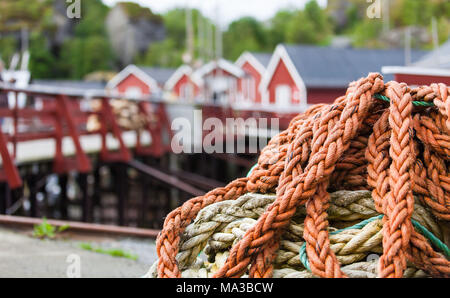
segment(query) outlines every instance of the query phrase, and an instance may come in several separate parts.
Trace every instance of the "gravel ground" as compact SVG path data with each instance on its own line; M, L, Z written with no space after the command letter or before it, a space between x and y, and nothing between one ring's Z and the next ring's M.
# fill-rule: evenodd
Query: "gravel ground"
M73 237L69 239L41 240L30 237L30 231L26 232L0 228L0 277L68 277L79 272L80 277L126 277L131 278L140 277L146 273L151 265L156 259L155 244L154 240L141 239L92 237ZM90 243L93 247L110 248L116 248L137 256L137 260L111 256L85 250L79 247L81 243Z

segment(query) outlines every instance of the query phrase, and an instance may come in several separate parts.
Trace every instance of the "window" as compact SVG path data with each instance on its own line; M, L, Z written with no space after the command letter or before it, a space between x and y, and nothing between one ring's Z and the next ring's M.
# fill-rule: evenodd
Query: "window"
M251 77L249 80L249 97L251 101L255 101L256 95L255 93L256 89L256 83L254 77Z
M184 100L192 100L194 95L193 87L191 84L187 83L180 85L180 98Z
M251 76L244 79L244 86L243 91L245 100L252 101L254 101L255 97L255 79Z
M227 101L231 102L235 101L237 92L237 80L233 78L229 78L229 92L228 97L223 98L222 101L223 103L227 103Z
M127 97L134 98L138 98L142 96L142 91L139 87L133 86L127 88L125 93Z
M291 87L288 85L278 85L276 88L276 96L275 94L276 102L277 106L282 107L289 107L291 102L292 92Z
M247 100L248 96L248 79L246 78L245 77L242 81L242 96L244 101Z

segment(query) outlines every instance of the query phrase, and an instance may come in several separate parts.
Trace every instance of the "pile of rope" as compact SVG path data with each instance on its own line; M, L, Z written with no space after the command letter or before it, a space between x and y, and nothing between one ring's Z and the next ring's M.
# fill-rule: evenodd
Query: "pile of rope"
M114 116L120 128L127 130L139 130L144 128L147 123L147 119L145 115L139 110L137 103L128 100L120 99L114 99L110 101L110 103ZM96 131L100 130L101 126L101 122L99 116L96 114L92 114L88 117L87 124L87 131ZM92 111L96 112L100 112L102 108L102 104L101 100L92 100L90 103Z
M350 84L345 95L336 99L332 105L322 104L313 106L292 120L287 130L274 137L262 151L257 164L248 177L237 179L224 187L215 189L202 196L191 199L168 215L157 241L158 263L153 267L158 277L181 277L185 265L195 266L197 255L203 248L193 236L199 235L199 243L208 243L204 250L218 268L209 268L212 277L259 277L286 276L305 277L309 274L320 277L339 277L354 276L354 272L370 272L380 277L397 277L410 276L413 269L433 277L450 277L450 263L442 253L449 250L436 236L441 232L431 222L442 222L446 230L450 214L450 134L450 88L441 83L410 89L406 84L394 82L384 83L381 75L373 73ZM335 232L328 224L339 204L332 204L329 193L340 190L369 190L375 213L360 218L356 211L347 212L350 220L370 219ZM247 193L276 194L276 198L267 204L268 197L257 197L260 215L253 207L250 213L244 206L233 205L225 215L235 218L241 213L245 216L237 226L210 228L211 222L206 229L213 232L203 233L202 218L209 216L205 207L219 202L237 200ZM382 255L377 262L359 262L368 252ZM432 221L416 218L418 206L432 216ZM217 228L219 233L236 232L235 238L214 235ZM291 264L289 268L277 268L286 261ZM304 271L297 260L291 258L298 254ZM358 243L353 250L345 247L350 244ZM344 221L345 216L341 214L339 220ZM381 240L381 247L374 244Z
M248 193L233 201L224 201L212 204L201 210L194 221L186 228L181 237L180 249L177 256L177 261L182 277L212 277L224 263L232 246L242 239L246 232L256 224L257 220L276 199L276 195ZM350 277L375 277L377 272L375 261L382 252L382 220L376 210L370 191L338 191L330 194L330 206L328 210L331 225L335 227L346 227L339 229L329 227L331 248L335 253L342 267L342 271ZM314 277L310 270L308 261L304 253L305 242L302 236L304 229L303 221L306 215L306 209L301 207L297 211L283 235L273 263L274 267L273 277ZM437 239L442 238L442 229L429 212L418 201L411 216L416 225L431 235L430 239L440 247L445 245ZM427 277L426 273L410 264L403 277ZM149 277L157 277L156 262L149 273ZM198 258L201 252L205 254L205 258ZM363 221L355 225L348 226L363 219Z

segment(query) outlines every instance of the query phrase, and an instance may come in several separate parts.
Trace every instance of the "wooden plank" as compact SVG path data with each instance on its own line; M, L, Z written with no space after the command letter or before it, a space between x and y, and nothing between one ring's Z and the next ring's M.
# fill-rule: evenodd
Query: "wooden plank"
M101 233L114 235L121 236L127 236L156 238L160 231L158 230L146 229L130 227L122 227L107 225L84 223L72 221L54 220L48 218L47 222L52 225L58 227L68 225L70 230L80 232ZM40 224L42 221L41 219L25 217L6 215L0 215L0 224L12 226L16 225L25 226L31 226Z
M171 186L183 191L194 196L200 196L205 194L205 192L198 189L182 181L176 177L165 173L159 170L154 167L144 164L136 160L133 160L128 163L128 165L142 173L143 173L155 178L160 181Z

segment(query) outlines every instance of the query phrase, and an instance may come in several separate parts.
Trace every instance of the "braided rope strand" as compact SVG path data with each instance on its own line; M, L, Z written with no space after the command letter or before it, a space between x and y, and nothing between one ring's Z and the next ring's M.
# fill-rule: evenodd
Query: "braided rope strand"
M415 203L414 194L439 220L450 221L450 150L450 89L443 84L434 84L411 89L405 84L390 82L385 85L380 74L369 74L368 76L350 84L345 95L340 97L331 105L321 104L310 107L306 112L295 117L290 123L288 129L275 136L262 151L257 164L248 177L236 180L225 187L216 189L203 196L191 199L168 215L157 241L158 260L157 271L159 277L181 277L180 265L195 263L196 256L195 252L209 242L206 248L219 250L225 247L232 247L226 260L221 254L220 266L212 277L240 277L246 273L251 277L272 277L278 269L274 269L278 253L296 245L289 246L281 236L291 233L289 226L296 213L305 215L303 235L313 275L324 277L343 277L350 271L340 269L339 262L348 263L342 256L342 251L330 239L328 223L340 207L337 203L330 204L329 191L344 189L350 190L365 189L372 191L373 205L353 205L364 212L349 212L345 220L358 220L367 218L377 213L384 214L382 234L383 253L380 259L377 274L382 277L400 277L408 275L404 270L409 270L408 263L412 263L432 276L450 277L450 263L442 254L435 251L437 247L414 229L411 219L426 210ZM186 241L183 235L186 228L202 209L214 203L236 199L248 192L268 194L276 191L276 199L259 217L254 225L238 232L239 237L232 238L216 234L216 227L206 235L187 229L202 244L190 246L195 240ZM421 217L420 222L436 235L440 235L441 230L428 215ZM290 259L288 252L283 258ZM177 257L179 251L183 257Z

